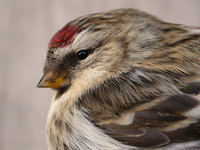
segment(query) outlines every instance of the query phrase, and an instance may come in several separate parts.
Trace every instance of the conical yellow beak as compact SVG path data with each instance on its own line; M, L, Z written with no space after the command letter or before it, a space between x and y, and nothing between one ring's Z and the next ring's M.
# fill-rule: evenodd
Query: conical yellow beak
M58 75L48 72L50 73L45 74L41 79L37 85L37 87L44 88L59 88L69 84L69 80L68 76L64 75L66 76L62 75Z

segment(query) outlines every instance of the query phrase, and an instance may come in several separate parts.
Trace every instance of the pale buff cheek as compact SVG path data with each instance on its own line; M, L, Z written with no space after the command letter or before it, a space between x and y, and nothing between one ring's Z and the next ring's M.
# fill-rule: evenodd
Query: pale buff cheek
M65 94L60 97L60 101L67 107L65 108L70 108L78 99L80 97L89 90L94 88L98 86L98 85L102 83L107 79L113 77L112 74L112 72L103 71L102 68L102 66L98 66L95 68L90 68L83 70L85 71L79 72L78 72L75 79L73 79L71 86Z

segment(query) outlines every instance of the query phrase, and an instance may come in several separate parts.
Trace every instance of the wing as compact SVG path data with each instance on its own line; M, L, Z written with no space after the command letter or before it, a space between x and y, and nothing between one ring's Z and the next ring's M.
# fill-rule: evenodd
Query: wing
M172 144L173 143L179 143L188 142L200 139L200 100L198 96L187 94L179 94L177 95L173 95L169 97L165 100L157 105L153 106L153 107L136 112L133 120L130 124L126 125L121 125L114 123L106 124L100 126L105 132L105 133L109 135L115 139L129 145L146 148L158 147Z

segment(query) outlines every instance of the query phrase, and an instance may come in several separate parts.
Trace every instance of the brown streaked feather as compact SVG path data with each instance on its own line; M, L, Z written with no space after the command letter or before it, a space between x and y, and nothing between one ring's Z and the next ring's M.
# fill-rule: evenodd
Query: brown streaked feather
M200 36L199 34L192 34L194 35L190 35L180 39L181 40L178 40L172 43L169 43L165 46L170 47L175 47L181 45L182 45L189 42L190 41L192 41L199 40Z
M147 71L143 71L141 67L131 71L127 73L123 73L116 78L106 80L105 82L96 88L85 93L80 99L79 104L83 106L89 110L91 116L95 121L100 122L103 120L111 119L116 119L120 117L118 114L128 111L144 104L150 102L155 101L155 105L159 99L160 102L166 97L174 93L174 94L178 93L171 83L171 81L162 76L155 74L152 70ZM162 87L158 86L160 84L164 84ZM159 95L163 95L163 97L159 97ZM147 104L146 107L151 106Z
M180 89L182 92L189 94L196 95L200 94L200 82L193 82L191 83L190 83L186 85L185 86L184 88Z
M187 127L178 129L174 131L168 132L164 132L164 134L166 134L172 142L182 142L194 140L198 140L200 137L200 121L197 122L192 124L191 124L188 126Z
M164 128L168 125L174 123L178 122L176 121L181 121L185 119L187 119L183 116L175 114L171 114L162 112L162 110L158 112L150 110L143 110L145 111L140 111L136 113L135 117L134 124L136 127L155 127L155 126L160 128Z
M138 147L149 147L147 148L153 147L157 147L165 145L169 143L170 141L168 137L160 131L149 128L136 129L132 128L131 129L131 125L129 126L118 125L114 124L109 124L111 125L104 125L102 126L105 131L105 133L118 140L125 144L127 144Z
M136 111L134 121L129 125L107 124L99 126L106 131L104 132L109 135L115 139L133 146L140 147L157 147L172 143L182 142L196 140L200 138L200 121L194 121L193 119L183 115L196 108L200 108L199 101L194 97L190 95L186 94L180 94L178 95L173 95L168 98L164 101L157 105L142 111L137 112ZM189 124L180 125L175 126L178 128L168 129L175 124L178 124L188 119L192 119L186 123ZM200 118L200 116L196 117Z
M158 111L162 112L167 113L179 114L190 110L196 107L199 103L199 101L197 100L192 96L185 94L179 94L177 95L173 95L168 98L164 101L157 105L151 108L150 110L158 112Z
M193 97L189 95L185 94L178 94L180 95L175 95L171 96L164 101L159 104L152 107L148 109L142 111L136 112L135 117L133 124L134 124L137 126L144 127L148 127L164 129L167 128L167 127L177 123L188 119L188 117L183 114L186 113L191 110L197 107L200 107L199 105L199 101L197 100Z

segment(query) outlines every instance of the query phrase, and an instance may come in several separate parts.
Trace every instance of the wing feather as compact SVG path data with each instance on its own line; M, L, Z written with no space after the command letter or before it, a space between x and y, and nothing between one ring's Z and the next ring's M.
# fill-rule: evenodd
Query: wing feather
M198 116L196 116L196 119L190 118L186 114L194 109L200 109L200 104L198 99L194 96L187 94L179 94L170 96L165 100L159 104L145 110L140 111L135 113L135 117L132 123L128 125L124 125L112 124L101 125L101 127L105 132L107 134L121 142L134 146L147 148L164 146L170 143L173 143L189 141L200 139L200 111Z

